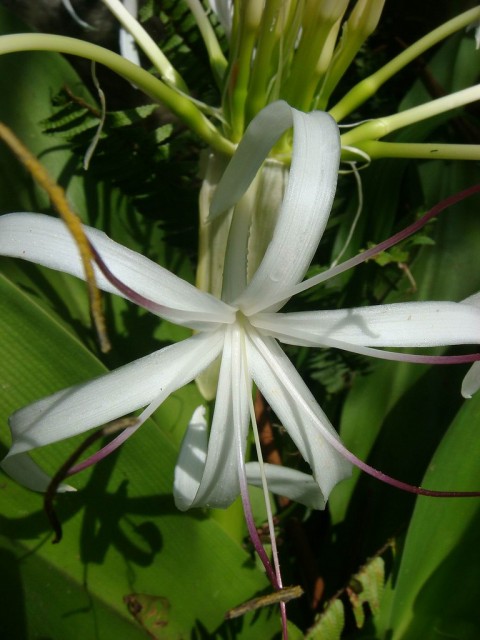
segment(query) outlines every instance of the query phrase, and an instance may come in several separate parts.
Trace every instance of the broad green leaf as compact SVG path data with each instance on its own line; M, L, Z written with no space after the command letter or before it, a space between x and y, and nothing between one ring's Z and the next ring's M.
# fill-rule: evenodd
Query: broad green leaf
M29 638L68 638L74 640L95 636L104 638L117 637L127 640L142 640L146 635L130 621L118 607L111 607L101 595L90 593L89 583L73 579L61 568L54 567L51 562L43 559L40 554L26 552L27 550L16 542L0 535L0 562L2 569L2 586L0 590L0 614L2 621L2 635L10 640L25 640ZM49 540L41 542L45 545L49 545Z
M478 543L478 531L480 524L480 499L432 499L421 497L417 500L395 584L389 624L383 631L394 640L431 640L449 637L473 640L478 637L480 630L479 592L480 550ZM480 441L478 437L478 426L480 418L480 396L476 396L462 407L432 460L424 479L424 485L446 490L478 490L480 485L478 462L480 454Z
M237 638L270 638L280 629L278 612L272 610L256 618L251 615L227 625L222 619L226 610L258 594L268 583L242 547L225 530L206 510L182 514L175 509L171 493L179 440L193 411L201 401L194 384L173 395L122 451L72 481L80 491L57 498L57 511L65 532L61 544L50 545L50 528L42 509L42 497L22 489L2 473L0 488L0 533L8 570L24 610L7 609L2 619L2 629L21 630L25 638L145 637L145 630L129 611L124 597L141 594L142 598L164 603L168 622L163 638L215 637L217 633ZM89 332L88 310L83 282L17 262L4 260L0 282L0 341L3 362L0 371L0 456L5 454L9 444L7 417L12 411L53 391L102 373L107 369L84 345L94 343ZM45 53L4 56L0 59L0 117L10 125L64 187L73 206L86 219L117 239L189 277L191 269L183 257L163 244L162 235L154 223L143 222L109 184L97 184L88 176L78 175L78 161L53 138L41 135L39 125L49 115L50 101L65 82L78 93L82 86L63 58ZM161 346L164 342L182 338L186 333L138 312L125 301L107 300L107 320L116 340L114 353L107 358L111 367ZM0 210L49 210L47 200L5 148L0 149ZM35 456L49 472L54 472L79 442L75 439L43 449ZM7 602L13 584L4 580L0 601ZM14 30L1 9L0 18L6 31Z
M248 556L207 513L198 511L185 515L176 512L171 494L173 471L177 453L172 432L178 424L186 424L198 399L187 390L174 395L158 412L155 422L151 421L120 452L72 482L83 488L76 494L68 494L58 498L58 513L64 527L64 540L53 547L49 542L49 526L42 511L42 497L19 487L6 476L2 477L0 530L21 557L34 552L39 564L29 565L22 577L27 603L36 595L52 626L58 617L57 637L63 637L64 620L72 605L52 600L50 592L37 589L49 569L55 582L62 576L78 590L86 581L88 596L101 604L93 611L87 606L79 611L75 623L82 637L88 637L94 617L107 621L113 615L130 621L123 598L133 592L167 599L169 603L169 629L177 635L187 635L199 620L210 632L221 624L224 611L250 598L266 585L266 578L247 562ZM2 310L0 317L0 338L2 346L0 413L3 447L2 453L6 451L6 421L9 413L27 402L64 386L103 373L104 367L50 315L3 277L0 282ZM76 444L70 440L39 452L37 457L49 471L56 469ZM278 617L273 615L251 629L245 621L245 638L262 638L278 628ZM45 634L39 622L36 632Z
M450 300L459 301L480 289L480 272L471 266L478 263L478 248L480 240L478 221L478 197L469 199L442 213L428 232L436 245L425 244L417 257L409 266L417 287L417 292L408 292L409 284L390 295L387 301L432 300ZM432 380L425 376L427 368L421 365L408 365L397 363L382 363L368 376L356 379L344 405L341 421L341 434L346 445L362 458L366 458L371 450L384 422L392 412L399 416L396 428L401 428L402 406L408 408L413 403L428 404L426 393L435 396ZM417 164L426 206L431 206L451 195L478 182L480 174L476 163L428 161ZM457 90L474 83L477 72L471 58L476 56L471 38L460 36L447 41L430 62L429 71L447 92ZM380 167L377 180L379 187L375 193L366 193L365 210L375 212L377 230L384 229L377 240L384 239L393 200L396 208L403 193L397 189L404 166L402 161L397 161L397 175L384 173L391 163L385 163ZM335 523L343 519L359 474L355 470L352 479L342 482L331 496L330 503ZM400 133L398 139L405 141L420 141L426 138L439 126L438 122L427 120ZM401 104L400 109L408 108L431 99L420 80L411 89ZM441 421L443 403L432 409L431 422ZM406 397L422 376L429 391L420 386ZM461 398L454 393L452 413ZM433 377L439 381L446 377L433 373ZM387 436L383 450L389 447ZM400 458L400 449L393 457ZM407 461L404 468L408 472L409 465ZM448 397L441 401L448 405ZM378 168L373 164L372 173ZM382 212L387 212L386 221ZM383 460L379 453L377 460ZM402 405L402 397L407 398Z

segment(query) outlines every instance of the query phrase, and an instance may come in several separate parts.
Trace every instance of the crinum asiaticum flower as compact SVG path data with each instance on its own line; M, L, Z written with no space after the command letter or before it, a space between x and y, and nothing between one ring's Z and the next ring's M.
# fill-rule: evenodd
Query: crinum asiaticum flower
M270 243L253 277L247 282L246 248L251 213L246 206L235 209L225 263L223 300L205 293L139 254L119 245L98 230L85 229L97 257L99 286L106 291L122 295L167 320L192 329L195 335L95 379L55 393L16 412L10 419L13 444L1 467L29 489L44 490L50 479L27 455L30 450L73 436L146 406L137 423L126 429L90 459L76 466L75 472L104 457L127 439L173 391L193 380L217 358L221 360L214 415L208 439L202 411L198 410L188 428L177 467L174 494L179 509L196 506L227 507L241 491L245 498L247 480L259 484L262 462L245 464L247 435L252 412L252 382L258 386L311 468L313 477L296 471L264 465L270 488L315 508L323 508L333 486L350 473L351 461L370 470L349 453L278 342L316 347L333 346L386 358L405 359L409 356L376 350L378 346L419 347L480 342L480 308L452 302L416 302L340 310L280 314L279 310L294 293L333 276L373 253L351 260L305 282L301 282L314 255L326 225L334 197L340 153L338 129L332 118L321 111L304 114L279 101L266 108L252 121L218 187L212 208L212 216L219 215L241 199L274 142L293 125L293 154L288 183ZM62 222L48 216L29 213L13 213L0 217L0 253L32 261L83 278L83 271L76 247Z

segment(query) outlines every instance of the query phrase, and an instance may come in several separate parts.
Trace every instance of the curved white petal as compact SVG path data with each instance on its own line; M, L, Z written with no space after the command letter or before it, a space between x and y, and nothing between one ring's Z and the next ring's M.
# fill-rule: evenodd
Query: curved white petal
M294 501L313 509L325 509L325 501L319 486L312 476L291 468L285 467L281 465L275 465L264 462L264 467L269 491L279 495L285 496ZM260 470L260 466L258 462L248 462L245 466L248 483L261 488L262 484Z
M173 322L195 328L201 328L207 323L230 322L233 318L233 312L226 304L208 294L201 291L147 258L117 243L100 231L85 226L87 236L113 275L138 294L152 301L160 307L158 314ZM84 279L84 274L77 247L63 221L46 215L30 213L13 213L0 216L0 255L25 259ZM126 297L96 269L97 284L101 289Z
M231 504L239 494L239 458L244 459L249 420L248 400L245 387L245 372L243 367L241 330L237 326L227 327L220 371L215 407L204 470L196 490L195 487L199 480L200 462L202 458L206 424L197 418L190 426L192 433L187 433L184 440L176 474L176 485L175 498L176 504L181 510L201 506L225 508ZM199 466L192 472L194 455Z
M478 292L461 301L463 302L461 303L468 304L475 306L480 307L480 292Z
M19 455L5 459L0 463L0 467L11 477L18 483L29 489L36 491L46 491L50 483L51 479L27 454L19 454ZM58 487L57 492L75 491L77 490L69 485L62 484Z
M470 368L463 380L461 389L461 393L464 398L470 399L480 388L480 362L475 362Z
M334 485L351 474L351 465L336 450L328 440L334 438L339 440L338 435L319 406L294 367L275 340L269 337L262 337L251 330L247 344L248 361L252 377L295 443L300 452L311 468L315 479L321 491L324 505Z
M193 414L182 442L175 469L173 494L176 507L181 510L188 510L194 501L204 473L208 446L208 428L205 416L205 407L199 406Z
M201 405L194 412L183 441L175 470L174 491L174 497L177 508L184 510L189 509L194 500L203 475L207 455L208 441L208 429L205 417L205 408ZM263 463L269 490L274 493L285 496L312 509L323 509L325 505L324 499L319 487L312 476L285 466ZM262 488L262 482L259 462L247 462L245 468L248 484Z
M382 305L348 309L282 314L265 313L254 316L250 321L254 326L288 344L317 347L327 345L331 340L358 345L376 347L420 347L480 343L480 308L465 303L445 302L414 302Z
M284 101L277 101L264 108L251 122L248 126L234 154L226 168L213 196L210 207L210 219L214 219L219 215L232 207L237 203L247 190L271 149L285 131L293 126L293 112L298 113Z
M328 114L321 112L306 114L293 109L282 101L265 108L250 125L220 183L216 195L225 204L232 205L244 191L245 180L248 185L256 172L259 160L264 159L269 147L293 123L293 147L291 168L283 201L278 214L278 220L263 259L248 286L235 302L247 315L270 307L274 310L281 307L282 303L272 306L271 300L278 299L293 285L301 281L312 259L322 235L332 206L336 186L340 154L340 140L336 123ZM238 182L238 189L232 184L236 178Z
M232 27L232 21L234 8L233 7L233 0L208 0L208 3L216 15L225 32L226 35L230 38Z
M223 344L223 331L210 334L199 334L140 359L91 381L80 384L61 391L19 410L11 416L12 446L2 465L5 469L12 469L16 458L30 450L80 434L130 413L154 400L159 404L174 391L193 379L218 356Z

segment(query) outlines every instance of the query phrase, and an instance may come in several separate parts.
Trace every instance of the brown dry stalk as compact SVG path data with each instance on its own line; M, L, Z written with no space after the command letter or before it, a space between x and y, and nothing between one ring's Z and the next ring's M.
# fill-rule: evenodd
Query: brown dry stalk
M304 592L300 586L293 586L289 587L286 587L272 593L254 598L240 605L229 610L225 615L225 619L229 620L235 618L242 616L251 611L257 610L262 607L269 606L283 602L287 602L302 596Z
M103 313L101 293L97 285L93 265L95 260L80 219L72 210L67 201L64 190L52 179L44 167L5 124L0 121L0 137L24 166L33 178L47 193L53 205L69 230L78 248L85 274L92 318L98 337L102 352L108 352L111 347L106 328L105 318Z

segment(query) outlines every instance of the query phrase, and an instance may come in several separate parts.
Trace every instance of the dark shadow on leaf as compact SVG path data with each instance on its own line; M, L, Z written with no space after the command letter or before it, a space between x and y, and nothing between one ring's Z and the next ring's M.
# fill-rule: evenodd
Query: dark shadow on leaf
M480 569L480 548L478 542L478 534L480 527L480 509L476 514L453 550L428 578L419 592L413 604L413 618L409 628L402 637L409 638L435 637L456 638L463 640L477 640L480 636L480 610L478 606L479 588L478 576ZM435 544L435 537L449 536L448 530L432 532L432 544Z
M2 575L0 590L0 606L1 636L7 640L27 640L28 637L27 632L25 608L25 598L18 560L14 553L6 549L0 548L0 564Z
M68 521L83 510L83 517L80 538L80 556L83 563L102 563L110 546L114 546L128 562L143 567L151 565L156 555L162 551L163 541L161 530L153 519L163 515L203 519L207 517L202 510L196 510L186 515L179 512L176 508L171 494L156 495L141 497L128 497L128 480L122 480L113 492L106 489L111 474L115 465L117 455L113 454L95 467L86 486L75 493L59 494L56 499L56 511L63 528L64 538L69 536ZM0 516L0 530L5 536L18 540L32 540L49 531L50 525L42 508L32 513L15 518ZM14 482L8 480L5 487L8 491L8 482Z
M421 484L423 476L434 453L462 401L459 391L463 373L461 368L447 367L429 368L413 388L406 392L385 418L382 428L368 459L368 463L388 474L417 486ZM335 552L330 547L322 558L322 562L328 575L334 576L331 583L332 592L343 585L349 576L392 537L398 538L406 531L415 503L415 496L395 489L363 473L359 478L351 498L345 519L335 530L336 540ZM452 490L457 489L452 478Z

